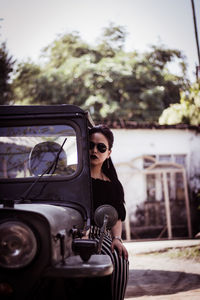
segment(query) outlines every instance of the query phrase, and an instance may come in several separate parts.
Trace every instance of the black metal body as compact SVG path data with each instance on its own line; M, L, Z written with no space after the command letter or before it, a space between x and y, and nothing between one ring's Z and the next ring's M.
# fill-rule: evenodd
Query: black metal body
M87 133L88 123L87 114L78 107L67 105L61 106L4 106L0 107L0 126L20 126L48 124L69 124L76 129L78 140L77 139L80 156L79 173L69 180L60 178L56 179L48 178L42 178L33 189L31 194L32 202L38 203L38 201L50 204L67 205L71 204L76 205L81 211L85 218L89 218L91 211L90 185L89 174L88 140ZM30 185L33 181L33 179L27 178L25 179L6 179L0 181L0 188L1 200L13 199L18 200L23 193ZM34 200L35 196L39 194L39 200Z

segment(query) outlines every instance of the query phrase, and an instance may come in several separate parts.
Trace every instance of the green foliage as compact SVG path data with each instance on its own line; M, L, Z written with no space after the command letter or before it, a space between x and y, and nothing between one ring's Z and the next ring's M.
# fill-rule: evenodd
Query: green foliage
M9 56L8 52L6 48L6 44L4 43L3 42L0 46L0 105L9 104L12 99L12 91L10 81L10 76L13 71L13 68L15 61L14 62L12 56Z
M122 26L116 26L112 23L110 23L108 27L103 28L102 36L100 38L100 42L97 47L97 49L103 56L104 57L114 57L117 52L123 49L127 33L125 28Z
M200 125L200 83L196 82L190 86L189 90L180 92L180 103L173 104L169 107L163 111L163 112L159 119L159 123L162 124L169 124L167 125L183 123L194 125Z
M186 69L184 59L179 51L166 48L162 46L153 46L148 53L140 54L135 51L129 52L124 52L123 47L127 33L124 27L111 24L108 28L104 28L102 35L99 39L97 45L92 46L83 41L77 32L61 35L50 45L44 49L42 54L43 60L43 65L39 66L29 62L20 64L13 84L15 95L16 103L45 104L61 104L63 103L74 104L90 111L94 121L100 121L104 118L111 120L119 119L139 121L157 121L163 110L173 103L178 101L180 88L185 87L186 83L184 78L171 74L168 68L169 64L174 60L179 60L182 67L183 74Z

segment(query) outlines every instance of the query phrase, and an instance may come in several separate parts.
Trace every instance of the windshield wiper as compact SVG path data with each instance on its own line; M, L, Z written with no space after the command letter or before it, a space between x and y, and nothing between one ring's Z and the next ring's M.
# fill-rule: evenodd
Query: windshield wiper
M28 196L30 192L31 192L33 188L36 184L44 175L45 174L50 174L51 170L52 170L51 176L55 171L59 158L61 152L67 139L68 138L65 138L58 152L57 153L55 158L49 167L40 175L36 178L36 179L31 185L19 198L19 202L17 199L17 203L24 203L26 202L25 200Z

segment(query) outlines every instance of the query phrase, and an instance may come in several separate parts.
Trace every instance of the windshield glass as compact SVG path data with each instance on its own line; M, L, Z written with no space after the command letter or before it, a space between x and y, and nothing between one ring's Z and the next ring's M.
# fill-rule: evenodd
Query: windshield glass
M40 175L45 174L42 176L68 176L74 173L77 168L78 159L77 146L77 139L75 130L69 125L41 125L39 126L28 126L0 128L0 178L20 178L40 176Z

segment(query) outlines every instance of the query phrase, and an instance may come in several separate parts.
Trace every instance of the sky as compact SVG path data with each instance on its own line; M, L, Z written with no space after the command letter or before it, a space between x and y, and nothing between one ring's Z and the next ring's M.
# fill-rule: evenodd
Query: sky
M116 25L120 25L125 27L128 33L125 46L125 50L130 51L136 50L140 52L148 51L151 45L163 44L168 48L181 50L186 57L188 65L188 75L191 81L195 81L195 71L198 64L198 59L192 12L191 0L0 0L0 41L6 43L9 54L19 61L25 61L29 58L37 62L43 48L50 44L59 34L68 33L74 31L78 31L82 39L91 44L95 44L102 32L102 29L107 26L112 22ZM200 44L200 0L194 0L197 20L199 41Z

